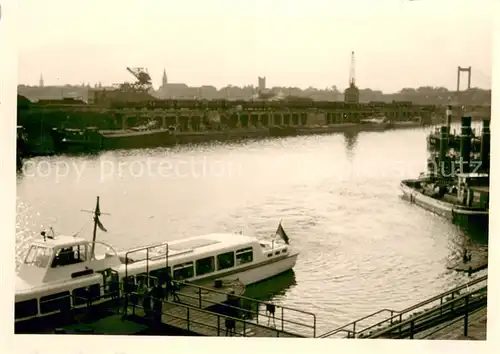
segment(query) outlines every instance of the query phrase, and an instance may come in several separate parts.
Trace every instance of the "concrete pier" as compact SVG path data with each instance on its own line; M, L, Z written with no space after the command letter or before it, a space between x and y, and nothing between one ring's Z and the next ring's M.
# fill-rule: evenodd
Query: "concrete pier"
M320 126L345 123L359 123L361 119L376 115L385 115L391 122L405 121L419 117L423 122L428 121L437 108L430 106L374 103L366 104L346 104L339 102L329 102L323 107L288 107L281 105L274 107L272 102L263 102L261 107L254 107L250 108L242 106L228 107L204 107L178 108L167 106L154 106L137 103L137 107L128 106L120 107L104 107L93 105L31 105L30 109L22 111L18 118L19 124L29 126L32 121L37 118L52 126L63 122L75 128L82 128L88 126L95 126L101 129L125 129L153 120L157 121L159 127L177 126L180 131L203 131L222 127L237 128L283 126L301 127L308 126Z

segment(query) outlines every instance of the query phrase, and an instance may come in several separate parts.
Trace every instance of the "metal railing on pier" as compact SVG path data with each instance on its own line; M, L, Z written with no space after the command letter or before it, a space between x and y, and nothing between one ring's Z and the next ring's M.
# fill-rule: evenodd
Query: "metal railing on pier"
M470 316L481 310L486 307L479 307L475 309L471 310L467 307L466 307L463 315L441 326L439 326L431 331L429 331L420 337L420 339L425 339L448 328L449 327L461 321L463 322L462 333L464 337L468 337L469 324L469 320Z
M487 275L467 283L433 297L400 311L389 309L382 309L359 319L318 336L318 338L326 338L338 335L349 338L360 338L366 335L370 330L373 331L384 326L391 326L397 323L402 323L407 318L417 312L427 311L432 308L439 308L443 310L443 304L451 304L451 310L453 310L454 299L460 291L465 290L469 293L472 290L480 291L486 289ZM389 314L389 317L386 317L379 321L375 320L384 314Z
M130 304L132 313L132 316L141 316L142 318L152 320L152 323L163 323L177 328L183 330L206 336L226 336L249 337L307 337L297 333L288 332L284 327L256 323L235 315L229 315L211 311L170 300L159 299L151 297L148 301L151 300L154 304L156 300L162 305L156 309L151 308L147 305L136 303Z
M381 338L400 339L405 338L414 339L414 335L418 333L432 328L441 323L454 318L463 316L464 322L464 335L467 336L468 318L471 312L485 307L487 303L487 287L485 287L463 295L449 301L437 307L430 310L409 318L406 320L393 325L379 331L374 331L374 333L368 333L367 337L363 336L357 338Z
M184 288L192 288L196 292L176 292L180 302L186 302L199 309L215 306L219 308L221 313L236 313L249 322L257 324L263 324L264 323L276 325L283 331L287 331L291 333L296 333L304 337L316 337L316 316L314 313L255 299L239 295L228 295L236 301L227 301L222 302L210 300L207 294L212 293L227 297L227 293L219 290L180 281L172 281L176 284ZM183 301L184 298L189 301Z

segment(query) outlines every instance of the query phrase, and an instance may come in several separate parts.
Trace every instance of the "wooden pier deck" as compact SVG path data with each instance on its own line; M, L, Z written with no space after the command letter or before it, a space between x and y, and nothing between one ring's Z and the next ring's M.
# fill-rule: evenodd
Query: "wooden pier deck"
M226 336L249 337L275 337L302 338L305 336L299 334L286 332L275 326L253 323L244 319L235 318L210 311L185 305L164 302L162 310L161 323L189 332L192 332L202 336ZM128 309L128 314L142 317L153 325L155 320L153 315L144 313L144 309L138 306L137 307ZM226 327L226 320L234 320L234 331L229 331Z
M174 281L180 289L160 300L161 304L161 310L156 309L156 316L154 312L154 299L140 292L130 293L123 303L122 314L133 320L139 318L141 322L154 326L159 323L181 330L204 336L276 337L303 338L316 336L316 318L314 314L308 312L260 301L242 296L245 288L238 280L222 282L222 287L217 288L210 282L194 284ZM227 327L231 327L231 322L233 330L229 331Z
M232 294L236 296L242 296L245 291L245 287L239 280L235 279L230 281L222 281L222 285L219 289L215 287L213 281L197 282L196 284L192 284L183 282L177 282L182 287L176 293L182 303L188 305L204 309L225 302L228 298L228 294Z

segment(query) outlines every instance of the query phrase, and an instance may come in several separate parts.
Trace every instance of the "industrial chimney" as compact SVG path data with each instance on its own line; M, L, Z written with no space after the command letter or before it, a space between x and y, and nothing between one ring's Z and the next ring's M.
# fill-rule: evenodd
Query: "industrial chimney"
M462 171L465 173L470 173L470 165L471 143L471 120L472 120L470 116L462 117L461 134L460 151L462 167Z
M446 170L445 165L448 146L448 130L447 126L441 126L440 146L439 163L439 169L441 176Z
M452 132L451 131L451 127L452 113L452 106L450 105L448 105L446 111L446 125L448 133Z
M482 132L480 156L481 162L481 170L485 172L489 172L490 166L490 137L491 139L490 130L490 120L486 118L483 122L483 127Z

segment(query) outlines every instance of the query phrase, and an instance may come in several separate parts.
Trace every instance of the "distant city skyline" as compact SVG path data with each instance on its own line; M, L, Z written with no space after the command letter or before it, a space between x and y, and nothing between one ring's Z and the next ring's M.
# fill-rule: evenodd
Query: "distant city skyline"
M230 84L237 86L258 85L258 76L265 77L267 87L275 86L324 89L336 85L341 91L348 86L351 50L356 52L356 83L359 87L395 93L405 87L440 86L455 90L457 66L472 67L472 87L491 89L491 74L492 0L449 0L415 1L389 0L318 1L283 0L263 1L214 0L210 2L187 0L180 2L146 0L121 2L110 0L105 2L90 0L78 4L78 12L71 1L49 0L42 2L26 0L18 4L19 14L18 38L19 48L19 84L36 86L42 74L45 86L101 82L105 86L135 80L126 70L126 66L147 68L156 89L161 85L163 70L167 72L169 83L183 83L195 87L210 85L219 89ZM465 74L462 80L462 89L466 88Z

